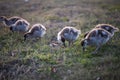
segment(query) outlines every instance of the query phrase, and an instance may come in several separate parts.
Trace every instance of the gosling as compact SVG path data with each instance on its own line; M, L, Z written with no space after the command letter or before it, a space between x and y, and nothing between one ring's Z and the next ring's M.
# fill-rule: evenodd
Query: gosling
M109 34L110 32L113 38L114 34L114 33L119 31L119 29L109 24L99 24L94 27L96 28L101 28L109 32ZM87 32L86 34L85 32L84 39L86 37L89 32Z
M85 40L84 38L81 42L81 45L83 49L84 52L87 46L95 46L96 48L94 52L93 53L93 54L97 53L98 49L103 45L108 42L108 41L112 36L112 34L111 34L107 31L103 29L99 28L94 28L96 29L93 29L86 35Z
M113 38L114 34L114 33L119 31L119 29L109 24L99 24L94 28L100 28L104 29L109 32L110 32Z
M10 30L13 32L16 32L14 31L19 32L23 32L24 33L28 31L30 27L30 23L26 20L24 19L20 19L22 20L19 20L14 24L10 26Z
M78 39L78 38L81 33L81 31L73 27L65 26L67 27L65 27L58 33L57 38L58 42L64 45L65 48L66 46L65 41L68 41L70 47L72 45L74 41Z
M1 16L0 18L0 22L1 20L4 24L4 25L9 27L14 24L17 23L15 22L19 20L23 18L16 16L15 16L8 18L4 16Z
M46 34L46 30L45 26L42 26L44 25L37 23L39 24L34 24L28 32L24 34L24 40L29 39L35 39L40 38L40 39Z

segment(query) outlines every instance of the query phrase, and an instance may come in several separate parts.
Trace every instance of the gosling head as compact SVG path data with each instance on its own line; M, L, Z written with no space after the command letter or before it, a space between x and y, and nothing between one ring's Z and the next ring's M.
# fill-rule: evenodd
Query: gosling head
M114 28L113 30L114 32L118 32L120 30L118 28Z
M9 29L11 29L9 30L13 32L17 30L15 26L16 25L11 25Z
M0 21L5 21L6 17L5 16L1 16L0 19Z
M32 36L31 35L30 33L25 33L24 36L24 41L25 41Z

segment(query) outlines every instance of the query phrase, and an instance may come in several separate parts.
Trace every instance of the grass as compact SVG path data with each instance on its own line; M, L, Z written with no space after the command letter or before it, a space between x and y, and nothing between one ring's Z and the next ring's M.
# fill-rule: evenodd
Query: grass
M119 35L120 33L119 32L115 34L113 38L106 44L102 46L100 50L97 52L99 53L94 55L90 53L94 50L94 48L88 47L86 52L83 53L82 50L80 43L83 37L83 34L91 29L96 25L100 23L108 23L120 28L119 24L120 18L119 14L120 14L119 10L120 6L119 5L119 0L117 3L112 0L107 0L103 1L99 0L93 1L95 0L66 0L62 1L58 0L50 0L52 1L46 0L47 1L39 0L30 0L27 2L21 1L17 1L13 0L9 2L9 0L5 0L3 1L1 0L0 3L1 7L0 8L1 12L0 15L4 15L8 17L16 15L16 16L20 16L28 20L31 24L32 25L36 23L41 23L46 26L47 30L47 34L43 37L41 42L41 44L39 40L35 42L29 41L23 41L23 34L16 33L18 32L13 33L6 27L0 22L0 57L0 80L55 80L119 80L120 78L120 73L119 75L120 69L120 63L119 65L120 59L119 49L120 44L119 39L120 39ZM65 25L69 26L73 26L77 28L77 29L81 29L82 33L79 38L73 45L72 47L63 48L61 47L56 49L50 48L49 44L52 40L56 39L57 34Z

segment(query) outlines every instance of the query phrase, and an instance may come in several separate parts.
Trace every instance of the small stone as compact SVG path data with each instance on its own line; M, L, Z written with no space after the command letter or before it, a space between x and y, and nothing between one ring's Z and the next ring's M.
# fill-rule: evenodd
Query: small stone
M100 76L99 78L98 76L96 80L100 80Z

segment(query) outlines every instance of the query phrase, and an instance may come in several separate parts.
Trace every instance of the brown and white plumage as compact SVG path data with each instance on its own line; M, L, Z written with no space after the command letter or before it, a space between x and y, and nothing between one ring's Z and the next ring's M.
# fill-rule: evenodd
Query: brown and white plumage
M25 32L24 39L24 40L34 38L39 38L43 37L46 33L46 29L44 25L43 27L43 25L38 23L38 24L33 25L30 30L26 33Z
M98 26L97 24L95 28L100 28L104 29L109 32L110 32L112 36L113 36L115 32L119 31L119 29L109 24L98 24Z
M10 26L10 30L14 32L14 31L23 32L27 32L28 31L30 27L30 23L26 20L25 19L21 19L19 20L14 24Z
M96 48L96 50L92 53L96 53L99 48L103 45L108 42L108 41L112 36L109 32L103 29L99 28L94 28L96 29L92 29L81 42L81 43L83 50L84 51L87 46L95 46Z
M15 16L8 18L4 16L1 16L0 18L0 22L1 20L5 25L9 27L14 24L17 23L15 22L23 18L16 16Z
M65 41L68 41L69 42L69 46L76 40L78 39L79 35L81 32L81 31L73 27L65 27L58 33L57 38L58 42L62 43L65 47L66 46L65 43Z
M99 28L103 29L107 31L113 36L114 36L114 33L118 31L119 31L119 29L109 24L99 24L95 26L95 28ZM88 32L86 33L85 33L84 37L86 37L89 32Z

